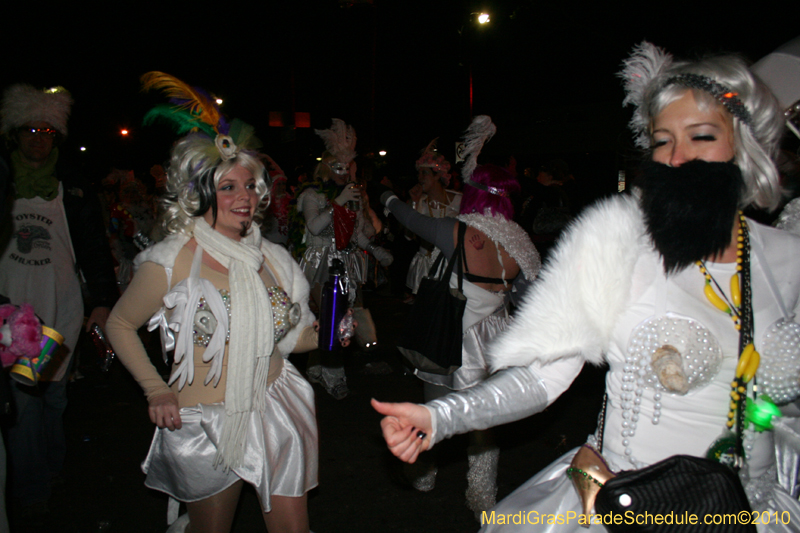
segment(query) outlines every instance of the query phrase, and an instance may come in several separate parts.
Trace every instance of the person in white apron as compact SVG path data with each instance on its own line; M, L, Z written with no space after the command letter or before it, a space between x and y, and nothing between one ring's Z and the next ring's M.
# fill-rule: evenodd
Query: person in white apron
M21 84L10 87L5 93L2 110L2 133L13 148L10 157L13 199L0 237L0 292L17 305L29 303L45 324L63 335L64 343L43 372L38 386L30 387L14 383L12 388L15 418L8 435L12 499L20 503L14 507L38 508L49 499L51 480L62 468L66 450L63 426L63 414L67 401L66 392L69 370L84 318L84 304L79 277L79 266L83 268L96 304L88 323L103 327L117 295L110 252L99 212L99 205L86 184L64 173L57 165L59 154L57 145L67 134L66 123L72 100L64 89L43 91Z

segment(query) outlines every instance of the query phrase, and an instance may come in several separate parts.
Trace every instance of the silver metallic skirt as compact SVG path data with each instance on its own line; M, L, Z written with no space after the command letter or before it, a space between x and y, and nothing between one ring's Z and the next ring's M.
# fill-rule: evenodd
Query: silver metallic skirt
M324 285L328 278L328 268L332 260L336 258L341 260L345 269L345 276L349 287L351 304L355 299L355 291L357 286L367 281L367 264L368 258L365 252L351 245L344 250L338 250L333 246L316 246L307 248L300 261L300 267L312 287L316 284Z
M258 494L264 512L270 512L270 495L298 497L318 485L318 435L315 414L314 394L312 388L289 361L285 361L282 373L267 389L268 402L265 411L251 413L242 466L227 471L221 466L213 467L222 428L226 418L224 404L199 404L195 407L181 409L182 428L178 430L156 429L149 453L142 464L142 470L147 474L145 486L164 492L179 501L192 502L210 497L224 490L240 479L254 486Z

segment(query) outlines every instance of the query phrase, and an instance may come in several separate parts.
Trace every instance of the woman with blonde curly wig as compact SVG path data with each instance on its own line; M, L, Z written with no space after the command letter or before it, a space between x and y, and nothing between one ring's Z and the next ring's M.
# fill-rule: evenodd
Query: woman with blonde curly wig
M161 222L168 237L137 256L138 272L109 319L108 333L122 361L143 389L148 399L150 418L158 427L143 468L147 486L170 494L170 532L229 532L243 483L255 486L269 532L309 532L306 493L317 484L317 433L313 390L286 358L293 351L306 351L316 346L313 316L308 307L309 286L301 270L284 248L261 238L258 223L269 199L265 170L256 153L238 147L232 137L219 134L215 140L203 133L192 133L177 143L172 152ZM171 376L166 384L149 360L135 331L149 320L150 330L160 328L165 351L174 350ZM187 513L178 518L179 501L186 504Z

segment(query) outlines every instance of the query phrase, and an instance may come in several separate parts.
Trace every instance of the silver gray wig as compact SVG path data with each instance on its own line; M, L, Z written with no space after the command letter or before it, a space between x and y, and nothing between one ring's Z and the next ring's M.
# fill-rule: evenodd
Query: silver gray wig
M710 110L715 104L725 109L715 96L704 90L671 81L677 76L691 74L702 76L727 88L743 103L750 116L749 124L732 114L735 144L735 162L742 172L746 187L741 206L754 205L772 210L778 207L782 194L778 172L774 162L784 128L782 112L776 99L767 87L750 71L742 58L732 55L708 57L695 61L673 61L671 55L649 43L643 42L635 48L631 57L624 62L624 69L618 74L624 81L627 96L622 105L632 104L636 107L630 126L636 136L636 144L646 150L651 150L651 133L653 119L670 104L691 90L699 106Z
M216 189L220 180L238 165L250 171L256 180L256 191L260 200L254 216L254 222L259 223L270 200L269 194L270 186L264 166L255 153L241 150L232 158L223 161L214 141L206 135L198 133L186 136L173 147L167 175L166 191L161 200L162 209L161 222L165 235L181 232L191 232L193 225L192 217L203 215L211 206L210 199L216 197Z

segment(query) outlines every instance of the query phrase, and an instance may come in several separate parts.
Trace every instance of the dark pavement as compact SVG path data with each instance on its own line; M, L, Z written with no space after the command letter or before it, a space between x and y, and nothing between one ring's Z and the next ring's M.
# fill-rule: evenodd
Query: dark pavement
M351 352L347 359L347 372L351 395L337 402L315 384L320 440L319 487L309 494L310 527L317 533L360 532L470 532L480 528L465 504L466 474L466 438L461 435L436 446L440 468L435 489L423 494L403 485L401 463L388 452L380 434L379 415L368 405L371 397L386 401L422 401L422 383L405 372L394 343L410 307L384 289L364 296L377 324L379 348L371 353ZM65 470L55 486L46 526L36 531L137 533L166 531L167 497L144 487L140 464L148 450L154 427L147 417L147 405L139 388L117 361L109 373L100 373L91 357L84 354L80 368L85 377L69 385L70 402L66 417L68 455ZM501 450L498 501L559 455L582 442L594 428L602 397L603 371L587 367L566 394L542 414L496 429L495 436ZM246 489L232 530L236 533L265 531L255 493ZM301 371L305 369L305 356L292 356L292 360ZM11 531L26 532L33 528L17 528Z

